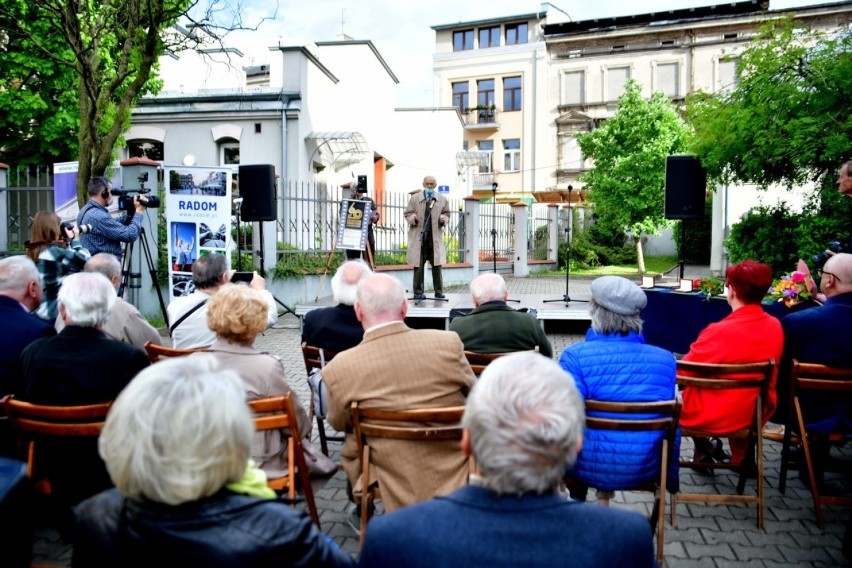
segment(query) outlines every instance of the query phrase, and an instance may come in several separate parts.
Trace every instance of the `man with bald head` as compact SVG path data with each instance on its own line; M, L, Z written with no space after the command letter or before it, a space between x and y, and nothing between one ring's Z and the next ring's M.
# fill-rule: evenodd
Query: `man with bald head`
M852 328L852 254L840 253L829 258L822 269L816 272L820 277L820 290L826 295L826 302L822 306L790 314L781 319L784 336L784 349L777 387L778 409L772 421L778 423L786 423L789 398L789 373L790 363L794 358L805 363L814 363L840 367L852 367L852 352L849 348L850 332ZM845 432L852 432L852 400L834 395L813 395L802 399L803 413L809 431L823 433L845 428ZM821 465L819 457L827 458L829 447L817 451L817 466Z
M372 272L367 264L361 260L353 260L344 263L339 267L331 281L331 285L335 306L312 310L304 316L302 327L302 342L317 347L334 352L339 352L357 345L363 337L364 330L355 313L354 307L358 284Z
M398 280L384 274L373 274L359 284L355 306L355 312L365 331L361 344L339 354L325 366L323 374L328 393L328 422L339 431L352 432L350 406L356 401L363 407L385 409L409 409L462 406L475 381L475 377L464 355L463 345L457 334L448 331L411 329L404 322L408 307L404 288ZM457 441L442 441L425 444L410 441L380 439L371 444L375 453L376 479L380 486L385 512L455 490L467 481L467 459L459 452ZM341 454L342 464L356 493L360 490L356 441L348 433Z
M466 350L478 353L502 353L537 349L542 354L548 358L552 357L552 348L541 325L533 315L516 310L507 305L508 292L504 278L499 274L487 273L479 276L471 282L470 289L475 309L468 314L459 316L453 319L449 328L460 336Z

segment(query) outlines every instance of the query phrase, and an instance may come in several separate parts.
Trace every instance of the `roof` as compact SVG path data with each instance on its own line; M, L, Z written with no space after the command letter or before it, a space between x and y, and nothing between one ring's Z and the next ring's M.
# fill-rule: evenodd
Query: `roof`
M479 20L459 22L451 24L443 24L431 26L432 30L439 31L482 26L486 26L490 24L495 24L525 21L543 18L546 12L532 13L494 18Z

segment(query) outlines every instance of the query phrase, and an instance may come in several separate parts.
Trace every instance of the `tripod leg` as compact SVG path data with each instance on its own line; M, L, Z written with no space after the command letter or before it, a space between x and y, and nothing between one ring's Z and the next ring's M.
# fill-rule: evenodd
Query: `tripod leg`
M161 287L158 281L158 272L156 267L153 262L153 258L150 251L144 230L143 230L139 237L144 240L142 246L146 262L152 282L152 284L156 290L160 307L166 326L167 328L169 325L168 315L167 312Z

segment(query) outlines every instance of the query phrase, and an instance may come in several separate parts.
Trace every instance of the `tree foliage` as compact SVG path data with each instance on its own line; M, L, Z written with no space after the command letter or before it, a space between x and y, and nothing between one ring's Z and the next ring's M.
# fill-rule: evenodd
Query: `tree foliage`
M244 28L241 17L242 3L225 0L4 0L0 5L0 29L5 30L0 42L0 109L11 111L0 124L2 153L20 157L28 146L38 151L33 156L45 161L68 158L76 154L78 160L77 197L81 205L86 201L86 180L95 175L103 175L114 161L116 144L129 126L131 112L140 97L148 93L156 93L161 84L156 75L157 60L168 50L176 51L220 41L231 30ZM185 27L175 25L180 20Z
M640 270L644 270L639 238L642 233L657 234L659 226L664 225L664 196L665 162L668 155L680 153L686 149L691 133L664 93L656 92L648 99L642 98L640 85L631 80L626 85L624 94L620 97L615 115L594 131L577 135L577 139L584 156L594 159L595 167L582 177L594 206L598 222L619 231L627 231L635 236Z
M832 175L852 151L852 115L849 111L848 96L852 89L852 36L848 30L829 35L805 29L791 20L775 20L764 25L759 36L742 53L738 61L738 85L716 97L700 92L687 100L687 119L696 132L694 151L699 155L711 178L725 182L754 183L764 187L777 183L792 186L816 179L828 172Z

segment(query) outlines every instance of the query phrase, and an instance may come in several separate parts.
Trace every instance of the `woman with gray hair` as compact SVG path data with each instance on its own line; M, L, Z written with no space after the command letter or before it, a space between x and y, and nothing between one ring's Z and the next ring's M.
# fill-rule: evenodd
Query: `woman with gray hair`
M672 353L658 347L645 344L642 334L642 321L639 315L647 302L644 291L631 281L617 276L605 276L592 281L590 306L591 324L584 342L566 347L560 358L560 365L571 374L583 399L591 399L612 402L646 402L672 400L676 397L676 362ZM655 478L659 472L658 448L664 432L626 432L586 430L586 444L570 474L581 483L579 487L572 490L572 497L585 501L587 486L597 488L597 502L606 507L615 490L640 485ZM676 493L678 486L677 460L671 460L669 471L669 489ZM676 446L671 455L678 455Z
M72 564L76 567L178 565L214 567L293 566L352 566L353 560L313 526L309 517L279 501L238 494L230 488L246 475L254 431L252 413L244 401L243 383L235 372L219 370L214 357L201 356L163 361L140 373L116 400L109 413L99 441L100 454L116 487L82 503L76 510L77 519Z

